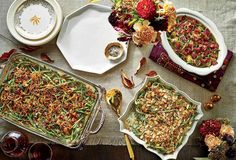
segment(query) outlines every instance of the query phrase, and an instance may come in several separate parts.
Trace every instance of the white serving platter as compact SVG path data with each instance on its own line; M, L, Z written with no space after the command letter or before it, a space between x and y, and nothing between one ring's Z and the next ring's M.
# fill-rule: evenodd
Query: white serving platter
M15 0L11 5L8 10L7 17L7 25L10 32L14 38L24 44L32 46L39 46L47 43L53 39L58 33L61 27L63 19L62 11L60 6L56 0Z
M174 159L176 159L180 150L187 144L189 138L192 134L194 131L199 120L203 117L203 113L201 109L201 103L196 101L191 98L184 92L180 90L174 85L167 82L159 76L154 76L156 77L146 77L145 81L140 89L136 93L134 97L129 104L122 116L118 119L120 126L120 131L127 134L131 137L138 143L142 145L149 151L156 154L157 155L163 160ZM146 145L146 142L142 140L138 137L132 132L125 128L125 121L128 117L133 108L135 101L137 98L140 92L146 85L150 80L156 80L154 79L158 79L167 86L174 88L176 92L177 92L183 96L188 100L194 104L197 105L197 113L198 113L194 120L194 121L190 129L186 134L184 137L182 144L171 154L165 154L165 155L149 147L147 143Z
M111 7L91 3L77 10L70 15L66 16L59 35L57 41L57 45L68 62L73 69L98 74L102 74L121 63L125 61L127 57L128 44L124 42L120 42L124 49L124 54L121 58L116 61L114 61L107 59L104 53L106 47L109 43L114 42L118 42L118 37L117 33L109 23L108 18L111 12Z
M222 66L227 54L227 48L225 44L224 39L222 35L215 24L211 20L200 13L196 11L191 10L186 8L181 8L177 10L177 16L181 16L185 15L193 18L199 21L200 22L209 29L211 33L212 33L216 40L219 45L219 53L217 61L217 64L213 66L202 68L193 66L187 63L178 56L174 51L168 42L166 32L162 32L161 34L162 44L164 48L167 52L169 56L175 63L179 65L186 70L193 73L203 76L207 75L217 70Z

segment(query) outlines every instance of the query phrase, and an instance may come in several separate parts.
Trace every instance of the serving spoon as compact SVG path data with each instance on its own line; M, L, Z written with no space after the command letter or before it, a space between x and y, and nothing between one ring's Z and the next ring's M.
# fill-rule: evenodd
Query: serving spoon
M112 90L107 91L106 96L106 100L109 106L111 106L112 110L115 111L115 112L118 117L122 116L120 114L122 98L122 94L119 90L115 89L110 89ZM135 158L132 146L129 138L127 134L124 134L124 136L126 144L130 159L133 160L135 160Z

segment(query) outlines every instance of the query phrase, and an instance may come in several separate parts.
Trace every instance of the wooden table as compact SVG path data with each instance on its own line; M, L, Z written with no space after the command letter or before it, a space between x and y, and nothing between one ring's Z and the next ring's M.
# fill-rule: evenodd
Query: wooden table
M83 150L79 151L75 150L71 150L67 148L57 145L52 145L52 150L53 148L54 152L53 160L129 160L129 158L127 150L125 146L113 146L105 145L89 146L85 146ZM205 156L207 155L206 150L204 147L200 148L197 144L196 146L187 146L183 148L179 155L177 159L180 160L189 160L191 159L186 159L186 157L192 157L197 155L200 156ZM136 160L161 160L154 154L149 152L144 148L141 146L134 145L133 147L136 158ZM1 151L0 153L0 159L3 160L12 160L15 158L9 158L5 156Z

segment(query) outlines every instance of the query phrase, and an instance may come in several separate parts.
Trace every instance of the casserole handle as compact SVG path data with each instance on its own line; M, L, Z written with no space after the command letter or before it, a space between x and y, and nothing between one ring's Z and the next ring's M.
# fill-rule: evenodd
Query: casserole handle
M105 119L105 114L101 106L99 110L99 111L101 115L101 118L99 123L97 127L89 132L91 133L89 134L94 134L98 133L99 129L100 130L104 123Z

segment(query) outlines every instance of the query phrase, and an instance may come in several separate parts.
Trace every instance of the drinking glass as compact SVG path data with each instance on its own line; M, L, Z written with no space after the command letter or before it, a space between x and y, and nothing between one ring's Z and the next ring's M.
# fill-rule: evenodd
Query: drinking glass
M16 158L23 157L27 151L29 143L28 138L26 135L21 132L17 131L11 131L7 133L2 137L0 145L1 145L1 148L5 155Z
M41 142L37 143L35 143L29 148L28 155L29 160L51 160L52 158L53 152L51 148L48 144Z

